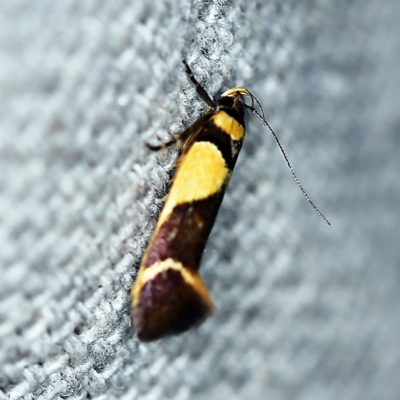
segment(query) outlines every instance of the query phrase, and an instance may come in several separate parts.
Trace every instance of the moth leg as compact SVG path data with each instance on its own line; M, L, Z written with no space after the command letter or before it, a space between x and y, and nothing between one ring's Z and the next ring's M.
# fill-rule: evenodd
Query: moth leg
M205 121L209 119L209 114L206 113L206 115L202 117L197 121L193 124L186 128L182 133L178 134L172 134L172 138L168 141L162 144L158 145L154 145L147 143L147 147L151 150L156 151L162 150L171 146L175 144L175 149L185 145L190 139L195 137L199 130L201 128Z
M157 151L162 150L180 142L179 135L173 135L172 139L171 139L168 141L159 145L153 145L149 143L146 143L146 145L149 149L153 151Z

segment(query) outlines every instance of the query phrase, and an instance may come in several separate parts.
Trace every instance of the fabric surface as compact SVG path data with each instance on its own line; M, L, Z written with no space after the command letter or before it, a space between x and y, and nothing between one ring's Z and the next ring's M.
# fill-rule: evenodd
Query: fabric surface
M400 347L399 236L400 160L399 156L400 2L360 0L339 4L333 1L155 1L84 1L17 0L0 3L0 116L0 398L9 399L295 399L400 399ZM181 336L145 345L138 342L130 325L129 292L142 253L151 234L160 207L156 200L164 195L174 157L173 151L151 152L145 145L167 140L170 132L180 132L206 109L182 70L182 58L186 59L211 96L233 86L245 86L258 97L309 195L333 223L329 228L315 215L294 183L270 134L255 117L249 118L246 140L200 268L217 305L217 312L200 327Z

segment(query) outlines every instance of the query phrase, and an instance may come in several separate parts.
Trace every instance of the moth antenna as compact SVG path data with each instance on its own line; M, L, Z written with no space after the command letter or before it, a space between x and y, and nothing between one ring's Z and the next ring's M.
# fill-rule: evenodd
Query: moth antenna
M249 92L248 92L251 98L255 100L261 111L261 113L256 110L253 106L245 105L246 108L256 115L263 121L263 125L267 127L272 135L278 146L285 160L287 165L291 172L293 178L307 201L312 207L322 220L330 226L331 224L329 221L322 213L310 198L307 193L303 187L294 170L286 154L286 153L277 136L267 121L266 121L263 109L259 101Z
M214 109L216 108L216 105L206 91L199 83L196 79L192 71L186 61L187 60L183 60L183 63L185 67L186 72L189 78L195 87L196 91L198 94L208 106Z

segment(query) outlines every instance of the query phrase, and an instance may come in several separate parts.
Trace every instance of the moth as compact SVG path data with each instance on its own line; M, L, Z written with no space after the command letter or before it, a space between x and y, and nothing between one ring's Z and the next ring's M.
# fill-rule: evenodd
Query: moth
M151 239L143 256L137 277L131 292L133 325L140 340L147 342L159 339L165 336L179 334L202 322L214 309L214 304L207 288L199 273L199 268L203 252L234 169L245 135L245 109L257 115L269 129L276 141L296 182L307 199L319 215L328 223L326 219L311 201L298 180L277 137L265 119L264 112L259 101L246 88L236 87L225 91L215 104L195 78L188 65L184 62L187 73L197 92L209 107L203 116L177 137L156 149L164 148L177 142L181 145L181 153L177 161L175 175ZM245 98L251 98L251 105L245 103ZM261 111L254 108L255 102Z

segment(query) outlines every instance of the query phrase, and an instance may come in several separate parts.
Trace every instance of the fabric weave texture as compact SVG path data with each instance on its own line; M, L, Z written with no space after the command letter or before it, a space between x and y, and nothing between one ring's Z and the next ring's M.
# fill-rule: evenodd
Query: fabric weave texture
M391 400L399 398L400 348L397 341L400 324L398 204L400 192L399 124L400 51L399 21L400 4L389 0L302 2L283 0L253 1L140 1L17 0L0 3L0 363L0 399L204 399ZM234 86L245 86L262 101L269 123L274 127L309 195L332 222L331 229L318 219L299 192L270 134L255 117L248 117L245 143L203 259L201 271L218 307L214 315L202 326L183 335L150 344L139 343L131 327L129 292L142 254L153 229L175 157L174 151L151 152L145 144L163 142L195 121L207 109L186 77L182 62L185 57L199 81L213 97Z

